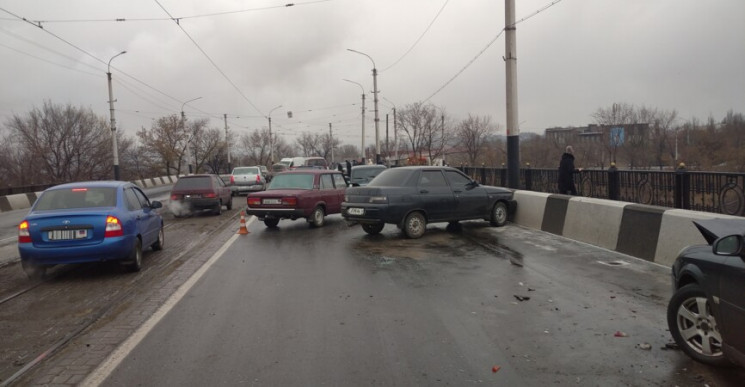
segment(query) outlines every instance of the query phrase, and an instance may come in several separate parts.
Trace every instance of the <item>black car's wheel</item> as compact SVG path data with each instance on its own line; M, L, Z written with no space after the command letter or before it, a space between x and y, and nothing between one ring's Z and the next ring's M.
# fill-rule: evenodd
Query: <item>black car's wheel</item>
M278 224L280 219L278 218L265 218L264 221L266 227L271 228L277 227Z
M323 226L325 219L325 213L322 207L318 206L313 211L310 216L309 221L312 227L319 227Z
M38 280L43 279L46 273L46 266L29 263L25 261L22 261L22 268L29 279Z
M231 196L228 201L226 205L227 210L232 210L233 205L232 200L232 196Z
M404 234L409 238L416 239L422 237L426 229L426 220L423 214L419 212L411 212L406 218L404 222L403 229Z
M362 223L362 228L367 234L374 235L379 234L383 229L384 228L384 224L383 223L375 224L366 224Z
M670 331L675 341L682 350L693 359L706 364L717 366L724 366L732 364L724 356L722 349L722 340L715 316L714 316L706 294L698 284L693 283L682 287L675 292L668 305L667 318Z
M141 242L138 237L135 242L133 249L127 262L126 267L129 271L134 272L139 272L142 267L142 246Z
M213 212L215 215L221 215L222 213L222 205L223 205L221 200L220 200L214 209Z
M493 226L500 227L505 225L507 221L507 205L503 202L496 202L491 212L490 223Z
M165 241L164 240L164 230L162 226L161 226L158 233L158 238L155 243L154 242L151 246L153 251L158 251L163 249Z

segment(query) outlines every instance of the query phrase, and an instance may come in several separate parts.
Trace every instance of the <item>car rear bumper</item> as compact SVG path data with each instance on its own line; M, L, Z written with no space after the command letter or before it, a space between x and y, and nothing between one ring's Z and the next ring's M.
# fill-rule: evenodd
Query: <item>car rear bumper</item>
M187 200L175 201L178 203L187 208L191 210L212 209L218 206L220 203L219 199L213 198L192 198Z
M250 185L233 185L232 184L231 189L234 193L251 192L262 191L266 188L264 184L252 184Z
M246 214L255 216L260 219L269 218L291 219L295 219L302 218L307 216L302 209L259 209L247 207L246 210Z
M104 239L101 243L93 245L66 247L36 247L31 243L18 244L19 253L22 261L33 264L40 265L70 264L121 260L129 258L134 245L136 236L132 235Z
M348 221L369 224L378 224L382 223L397 224L401 221L403 214L394 207L387 205L383 205L352 203L343 203L341 207L341 213L343 218ZM350 208L362 209L364 211L362 215L353 215L348 213Z

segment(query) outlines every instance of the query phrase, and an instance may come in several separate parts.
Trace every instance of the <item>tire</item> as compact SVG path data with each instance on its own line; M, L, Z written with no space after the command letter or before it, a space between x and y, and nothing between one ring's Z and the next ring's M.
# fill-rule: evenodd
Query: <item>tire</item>
M309 219L311 226L316 227L321 227L324 225L325 219L325 213L322 207L318 206L313 210L313 211L310 216Z
M367 234L372 235L376 235L380 233L383 229L385 224L381 223L377 223L375 224L361 224L362 228Z
M232 200L232 196L231 196L228 201L226 205L227 210L232 210L233 206Z
M44 278L46 274L46 266L42 265L38 265L25 262L27 261L22 261L22 268L29 279L34 280L40 280Z
M727 366L731 364L722 351L722 342L717 323L706 294L698 284L692 283L682 287L675 292L668 305L667 316L669 329L677 345L690 357L699 362L715 366Z
M222 214L222 202L221 199L215 208L214 207L213 213L218 216Z
M490 219L490 223L492 226L499 227L503 226L506 224L508 216L507 207L504 202L497 202L492 209Z
M411 212L406 218L403 225L403 231L406 237L413 239L417 239L423 236L426 229L426 220L423 214L419 212Z
M273 228L277 227L278 224L280 219L278 218L265 218L264 221L265 225L269 228Z
M151 247L153 251L159 251L163 249L164 245L164 231L163 226L161 226L158 233L158 237L155 243L152 244Z
M131 272L139 272L142 267L142 257L143 255L142 250L142 246L141 242L138 237L135 242L134 246L126 265L127 270Z

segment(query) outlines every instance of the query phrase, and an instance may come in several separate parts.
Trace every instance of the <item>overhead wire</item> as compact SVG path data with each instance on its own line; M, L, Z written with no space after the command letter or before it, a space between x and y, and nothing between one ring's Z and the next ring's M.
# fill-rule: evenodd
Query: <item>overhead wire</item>
M512 27L531 18L562 1L563 0L555 0L530 14L511 25L501 29L499 32L483 49L452 77L427 98L422 100L422 102L427 102L445 88L468 68L487 50L492 46L508 27Z
M397 64L412 51L421 40L427 33L435 22L439 17L442 12L449 2L449 0L445 0L444 4L442 6L433 19L422 33L418 38L404 54L397 60L392 64L385 68L380 71L384 72L393 67Z
M173 20L179 28L189 39L197 48L207 59L212 65L223 77L227 82L233 86L233 87L238 93L246 101L259 113L263 115L263 113L243 92L224 72L217 64L206 52L194 39L179 22L178 19L173 18L169 11L161 4L159 0L154 0L154 2L160 6L163 11Z

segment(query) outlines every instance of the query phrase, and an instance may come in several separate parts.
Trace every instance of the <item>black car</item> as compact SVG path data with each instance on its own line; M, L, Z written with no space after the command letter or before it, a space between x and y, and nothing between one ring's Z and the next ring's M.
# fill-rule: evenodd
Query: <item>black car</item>
M720 366L735 363L745 368L745 220L735 219L711 219L693 221L709 245L690 246L681 251L672 268L672 278L675 292L669 303L667 313L668 326L675 341L682 350L693 359L707 364Z
M370 234L379 234L386 223L395 224L410 238L419 238L424 234L427 223L444 222L455 224L462 220L483 219L489 221L494 226L503 226L514 212L516 207L512 191L499 187L483 186L455 168L445 167L412 166L388 169L384 170L364 187L353 187L347 188L341 209L342 215L347 221L360 223L364 231Z
M355 186L365 186L374 178L381 172L386 169L386 166L378 164L372 165L359 165L351 167L351 175L349 179L351 184Z

